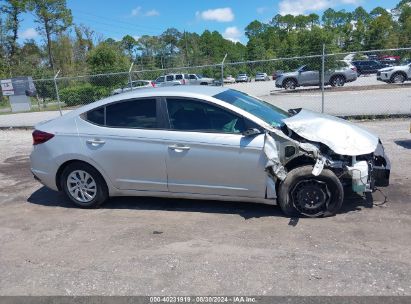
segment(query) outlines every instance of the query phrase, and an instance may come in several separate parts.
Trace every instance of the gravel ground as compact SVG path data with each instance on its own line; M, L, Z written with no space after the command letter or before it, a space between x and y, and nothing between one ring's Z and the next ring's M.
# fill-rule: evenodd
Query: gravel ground
M390 200L383 205L383 196L375 192L373 204L359 197L346 198L342 212L334 217L322 219L290 219L283 216L278 207L255 204L145 198L114 198L99 210L83 210L75 208L60 194L47 189L33 180L29 170L29 155L31 148L30 130L0 130L0 295L216 295L220 294L279 295L411 295L411 208L410 195L411 141L409 120L386 120L357 123L380 135L393 164L391 186L383 190Z

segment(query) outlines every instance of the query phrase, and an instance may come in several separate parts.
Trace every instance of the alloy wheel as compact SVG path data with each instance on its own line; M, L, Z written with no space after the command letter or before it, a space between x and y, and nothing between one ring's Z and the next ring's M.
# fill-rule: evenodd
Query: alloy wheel
M67 180L67 188L70 195L77 201L81 203L88 203L92 201L96 196L97 192L97 188L96 183L92 176L84 170L75 170L68 175Z

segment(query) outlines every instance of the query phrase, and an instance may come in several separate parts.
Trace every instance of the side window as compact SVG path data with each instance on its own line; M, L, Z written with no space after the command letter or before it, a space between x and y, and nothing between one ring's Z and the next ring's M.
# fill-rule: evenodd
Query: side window
M90 122L95 124L103 126L104 124L104 107L101 107L90 111L85 114L85 119Z
M165 77L163 76L159 77L156 79L156 81L157 83L164 82Z
M138 100L133 100L115 103L110 105L106 106L106 126L112 127L131 128L145 128L149 129L158 127L157 121L156 110L156 99L142 99Z
M241 133L245 131L245 126L244 119L226 110L210 104L195 100L172 98L168 98L167 102L170 124L170 128L174 130L197 131L221 133Z
M173 75L167 75L166 77L166 81L173 81L174 79Z
M177 74L179 75L176 75L175 79L178 80L182 80L183 79L183 75L181 74Z
M196 76L192 74L191 75L190 73L189 78L195 80L196 78Z

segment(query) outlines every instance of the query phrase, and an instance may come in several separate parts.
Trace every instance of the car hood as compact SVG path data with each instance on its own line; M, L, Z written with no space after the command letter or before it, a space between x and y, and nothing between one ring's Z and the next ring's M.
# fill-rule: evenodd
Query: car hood
M386 67L378 70L381 72L384 72L393 70L393 67Z
M376 150L379 140L377 136L358 126L345 120L332 116L302 109L298 114L283 120L287 127L305 139L315 142L319 142L327 146L337 154L352 156L361 155L372 153Z

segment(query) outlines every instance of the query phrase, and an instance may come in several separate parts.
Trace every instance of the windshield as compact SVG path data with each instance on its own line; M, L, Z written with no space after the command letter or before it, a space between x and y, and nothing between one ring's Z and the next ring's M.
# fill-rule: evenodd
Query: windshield
M203 78L203 75L201 74L196 74L199 79Z
M283 119L290 117L288 113L283 110L272 105L266 102L248 95L239 91L233 90L230 89L214 96L214 98L221 100L239 108L259 118L274 127L279 127L284 126Z

